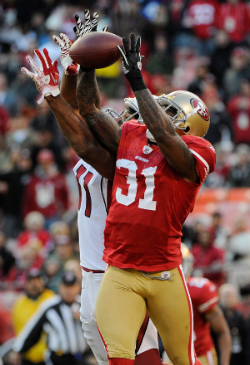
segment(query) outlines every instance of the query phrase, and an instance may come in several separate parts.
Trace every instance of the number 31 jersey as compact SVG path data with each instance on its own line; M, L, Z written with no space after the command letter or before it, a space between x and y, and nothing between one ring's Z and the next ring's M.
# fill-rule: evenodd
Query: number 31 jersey
M187 144L195 159L197 172L201 183L190 183L184 180L179 173L170 166L156 144L148 146L148 139L146 135L146 126L135 121L130 121L123 124L122 134L117 156L116 169L112 193L112 202L106 223L104 259L108 264L122 268L130 268L152 272L172 269L181 264L182 260L180 247L182 232L182 226L185 220L194 207L195 199L202 183L210 172L214 170L216 159L214 149L210 143L202 138L194 136L184 136L183 140Z
M107 265L102 259L104 246L104 242L103 231L104 231L107 214L111 199L111 186L109 181L101 176L94 168L82 160L79 160L73 169L74 173L76 177L79 191L78 222L79 241L80 251L80 262L81 266L92 270L100 270L105 271Z

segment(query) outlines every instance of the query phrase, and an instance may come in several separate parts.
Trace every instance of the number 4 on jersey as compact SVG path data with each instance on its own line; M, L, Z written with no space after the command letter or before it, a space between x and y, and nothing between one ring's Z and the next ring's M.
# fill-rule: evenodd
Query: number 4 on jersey
M90 217L91 213L91 209L92 205L91 200L91 196L89 190L88 185L93 176L93 174L92 173L88 171L86 175L84 176L83 181L83 186L85 190L86 194L86 202L85 215L86 217ZM87 171L85 167L82 164L77 170L76 176L79 192L79 201L78 210L80 210L82 201L82 191L81 186L79 182L80 177Z

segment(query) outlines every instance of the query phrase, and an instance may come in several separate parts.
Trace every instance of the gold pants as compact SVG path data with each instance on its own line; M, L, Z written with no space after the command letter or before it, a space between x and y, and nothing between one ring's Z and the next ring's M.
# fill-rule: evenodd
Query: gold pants
M169 280L162 280L150 278L136 270L130 269L123 270L110 266L107 270L102 281L97 298L96 313L97 323L107 351L109 358L121 358L134 359L135 355L135 345L138 333L147 311L149 315L159 332L165 349L172 362L176 365L189 365L194 364L195 358L193 344L193 324L192 307L181 266L167 272L166 276L170 276ZM161 273L147 273L154 277L162 277Z
M218 363L217 355L215 350L213 347L212 349L205 354L206 355L199 356L199 360L201 361L202 365L217 365Z

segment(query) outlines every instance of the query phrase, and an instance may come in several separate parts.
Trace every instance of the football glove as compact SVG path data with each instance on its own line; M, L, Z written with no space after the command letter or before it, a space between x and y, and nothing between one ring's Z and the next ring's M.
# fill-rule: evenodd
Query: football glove
M96 11L93 15L93 19L91 22L90 17L90 15L89 10L86 9L85 12L85 22L84 26L78 14L75 15L75 18L76 24L73 28L77 38L79 38L86 34L91 33L89 32L97 31L98 22L99 20L99 16L97 12ZM101 30L106 32L108 28L107 24L106 26Z
M54 35L53 37L52 37L56 44L58 44L61 50L60 56L60 60L63 68L66 75L76 75L79 71L80 65L73 61L74 60L70 57L69 52L70 48L73 43L74 42L65 35L66 34L61 33L59 39L59 37Z
M27 56L26 59L29 64L35 73L33 73L24 67L20 68L22 72L29 77L34 81L38 90L42 94L36 103L41 104L44 99L44 96L52 95L54 97L60 94L59 85L59 80L58 63L56 59L52 64L47 48L43 48L43 56L37 48L34 52L39 59L40 63L40 69L34 61L31 56Z
M123 50L119 45L117 46L122 58L122 65L123 71L130 84L133 91L138 91L146 88L145 84L144 84L141 72L142 66L141 60L145 57L140 55L141 39L139 35L136 40L133 32L130 36L130 46L127 40L124 36L123 39Z
M136 41L135 36L132 32L132 34L130 34L130 47L127 40L124 36L123 39L123 44L124 52L123 50L119 45L117 46L120 52L123 61L122 62L123 71L125 75L129 73L132 69L136 69L136 68L140 70L142 69L142 63L141 63L143 56L140 55L141 40L141 36L138 36Z

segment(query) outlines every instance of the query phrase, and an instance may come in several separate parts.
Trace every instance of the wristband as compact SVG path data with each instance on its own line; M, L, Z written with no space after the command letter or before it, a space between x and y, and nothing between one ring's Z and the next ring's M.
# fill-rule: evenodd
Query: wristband
M45 88L45 91L44 96L47 97L45 96L50 96L50 95L54 97L58 96L60 94L60 90L61 89L57 88L53 90L48 90L47 93Z
M134 68L126 74L125 75L130 84L131 87L133 91L138 91L142 90L147 89L147 88L143 80L141 72L138 68Z
M93 71L93 69L87 68L83 66L80 65L80 70L83 72L88 72Z

